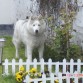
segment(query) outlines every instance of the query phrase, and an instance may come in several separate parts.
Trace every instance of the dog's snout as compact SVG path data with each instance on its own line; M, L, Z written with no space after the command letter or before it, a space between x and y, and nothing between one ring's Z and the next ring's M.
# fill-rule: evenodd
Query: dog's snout
M36 33L38 33L38 30L35 30Z

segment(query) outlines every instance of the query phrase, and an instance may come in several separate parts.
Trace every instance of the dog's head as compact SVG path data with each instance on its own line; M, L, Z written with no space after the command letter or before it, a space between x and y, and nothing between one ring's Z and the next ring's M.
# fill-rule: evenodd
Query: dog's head
M31 16L29 19L27 27L29 32L34 35L39 35L44 33L46 29L46 24L42 16L40 15L38 16Z

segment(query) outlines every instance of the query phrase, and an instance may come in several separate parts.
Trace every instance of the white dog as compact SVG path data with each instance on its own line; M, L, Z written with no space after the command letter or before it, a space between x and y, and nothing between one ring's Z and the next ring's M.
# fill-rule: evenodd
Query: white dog
M44 45L45 39L46 24L44 20L44 19L41 18L41 16L37 17L31 17L33 16L29 17L28 21L22 20L17 21L15 26L14 29L13 42L14 46L15 44L16 54L17 59L19 57L18 53L18 49L20 42L23 42L25 45L25 55L31 62L32 60L32 52L34 48L34 47L38 47L39 57L40 59L43 58Z

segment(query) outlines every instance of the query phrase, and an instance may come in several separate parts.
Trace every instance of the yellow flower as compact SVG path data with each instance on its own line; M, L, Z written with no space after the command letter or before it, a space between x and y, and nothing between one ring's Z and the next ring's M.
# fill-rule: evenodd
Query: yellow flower
M20 71L24 71L25 70L23 66L21 66L20 69Z
M18 82L22 82L25 77L28 73L28 72L23 71L25 70L23 66L21 66L20 69L20 71L16 73L15 77L16 75L16 79Z
M30 71L30 73L36 73L37 72L36 68L32 68Z
M59 81L57 80L55 80L55 83L59 83Z
M18 72L17 71L16 76L20 75L23 76L23 72Z
M16 75L17 77L19 74L19 72L17 72Z
M18 82L22 82L23 79L21 75L18 74L16 77L16 79Z

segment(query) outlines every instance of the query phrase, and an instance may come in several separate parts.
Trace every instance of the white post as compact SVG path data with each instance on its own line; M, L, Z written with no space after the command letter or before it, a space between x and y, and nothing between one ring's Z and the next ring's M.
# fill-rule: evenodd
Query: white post
M77 71L75 71L74 76L74 82L77 83L78 83L78 75Z
M69 72L67 72L66 75L66 82L69 83L70 83L70 76L71 76Z
M30 62L28 58L26 61L26 70L29 71L30 67Z
M33 64L34 68L38 69L37 68L37 59L35 59L33 60L34 66Z
M54 75L55 74L51 73L51 78L50 76L51 80L51 83L54 83L55 78L54 80Z
M58 73L59 83L63 83L62 80L62 73L58 72L60 73Z
M65 75L66 71L66 59L63 59L63 72Z
M48 62L48 70L51 74L52 70L52 59L49 59Z
M12 59L12 74L15 75L15 59Z
M41 68L41 72L44 72L44 61L43 57L40 61L41 65L40 64Z
M77 72L80 73L81 73L81 61L82 60L78 59L77 64Z
M30 83L30 79L28 75L27 75L24 81L24 83Z
M19 70L21 65L22 67L23 64L23 60L21 59L19 59Z
M59 62L57 62L56 65L56 76L59 72Z
M70 73L73 74L73 65L74 67L73 62L74 62L72 58L70 61Z
M8 75L8 59L5 59L4 66L5 69L4 70L5 74Z
M42 76L42 83L46 83L46 75L44 73Z

